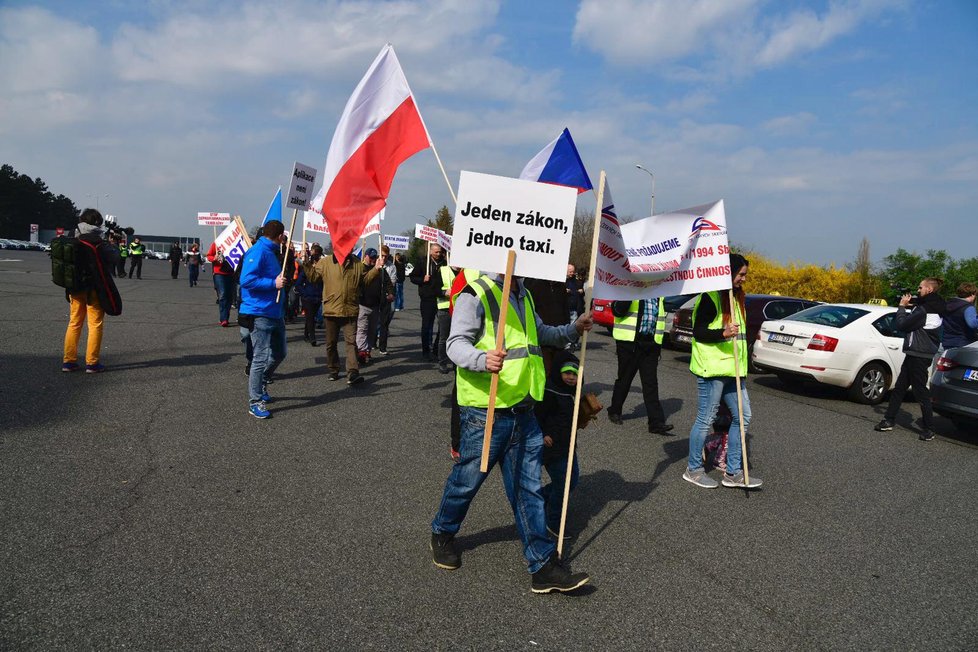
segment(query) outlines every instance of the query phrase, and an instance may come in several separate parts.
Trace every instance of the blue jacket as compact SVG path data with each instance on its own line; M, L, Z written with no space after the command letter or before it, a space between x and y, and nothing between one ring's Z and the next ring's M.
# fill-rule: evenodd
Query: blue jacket
M323 290L323 282L312 283L306 275L303 269L300 266L296 286L298 293L302 298L310 300L322 300Z
M277 256L279 245L263 236L246 253L243 260L240 281L242 298L239 314L276 318L282 318L285 301L284 292L280 301L276 304L276 296L279 291L275 286L275 280L282 272L282 266Z

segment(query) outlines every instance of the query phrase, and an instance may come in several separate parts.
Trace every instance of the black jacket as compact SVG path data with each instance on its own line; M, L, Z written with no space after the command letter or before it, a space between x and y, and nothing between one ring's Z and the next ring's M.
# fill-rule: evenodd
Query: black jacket
M429 282L424 282L425 270L423 266L419 265L415 266L410 276L411 282L418 286L419 297L423 300L436 300L444 298L440 268L447 263L443 262L436 262L435 259L431 259L429 268L427 273L430 277Z
M969 326L965 320L965 312L969 307L973 307L971 303L963 299L955 297L946 302L946 312L942 325L942 341L945 349L963 346L978 340L978 332Z
M940 331L945 310L945 301L936 293L931 293L921 297L916 297L911 300L911 309L908 313L905 307L898 308L895 319L894 325L897 330L905 334L902 350L906 355L925 358L931 358L936 354L940 340Z
M560 368L569 361L579 362L575 356L562 350L555 355L542 400L536 404L535 411L542 433L553 438L553 446L543 448L543 464L561 457L566 458L569 449L571 429L573 424L575 387L566 385L561 378Z

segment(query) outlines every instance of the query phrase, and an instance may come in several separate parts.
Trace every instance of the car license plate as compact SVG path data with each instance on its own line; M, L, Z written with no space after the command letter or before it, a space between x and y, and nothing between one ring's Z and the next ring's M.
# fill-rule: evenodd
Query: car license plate
M794 336L784 334L780 333L771 333L768 338L769 342L773 342L788 345L793 345L795 338Z
M963 379L967 381L978 381L978 369L973 369L969 368L964 371Z
M687 343L691 343L692 339L690 336L683 334L675 333L675 338L678 342Z

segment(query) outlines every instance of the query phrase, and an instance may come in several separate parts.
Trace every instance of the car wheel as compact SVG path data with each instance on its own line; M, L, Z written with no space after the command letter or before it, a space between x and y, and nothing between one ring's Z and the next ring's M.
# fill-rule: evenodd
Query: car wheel
M849 395L852 400L859 403L870 405L880 404L890 385L890 375L888 370L881 362L872 362L865 365L858 373L853 383L849 389Z

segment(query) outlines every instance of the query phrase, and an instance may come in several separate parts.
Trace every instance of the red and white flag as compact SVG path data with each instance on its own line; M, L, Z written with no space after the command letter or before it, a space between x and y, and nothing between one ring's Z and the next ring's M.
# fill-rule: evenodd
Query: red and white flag
M325 216L337 260L342 261L354 248L368 221L384 208L397 169L401 163L416 153L431 146L428 135L411 91L392 46L388 43L378 55L348 101L334 134L324 166L323 186L310 205Z

